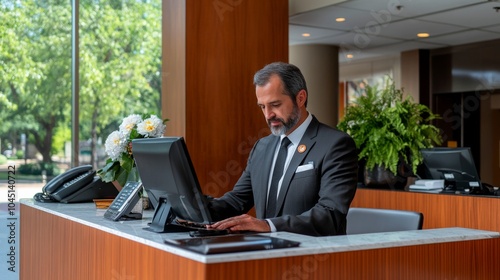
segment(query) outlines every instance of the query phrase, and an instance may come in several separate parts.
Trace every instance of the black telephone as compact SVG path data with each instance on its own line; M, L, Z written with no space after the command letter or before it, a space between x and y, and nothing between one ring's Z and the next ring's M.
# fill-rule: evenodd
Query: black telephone
M92 165L82 165L71 169L66 172L55 177L46 184L42 189L42 193L35 194L34 199L41 202L60 202L64 203L79 202L86 202L91 201L95 198L114 198L118 193L117 189L110 183L105 183L96 175L96 171L92 169Z

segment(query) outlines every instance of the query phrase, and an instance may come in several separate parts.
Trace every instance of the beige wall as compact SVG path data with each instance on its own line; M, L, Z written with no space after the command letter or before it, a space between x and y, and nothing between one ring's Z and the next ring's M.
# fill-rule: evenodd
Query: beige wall
M418 103L420 100L419 96L420 88L419 82L420 78L419 71L419 50L412 50L412 51L401 52L401 86L407 94L411 95L414 101Z
M338 69L338 47L334 46L320 45L298 45L289 47L289 62L299 67L303 73L307 83L309 97L308 100L308 111L316 116L320 121L329 125L335 127L338 121Z

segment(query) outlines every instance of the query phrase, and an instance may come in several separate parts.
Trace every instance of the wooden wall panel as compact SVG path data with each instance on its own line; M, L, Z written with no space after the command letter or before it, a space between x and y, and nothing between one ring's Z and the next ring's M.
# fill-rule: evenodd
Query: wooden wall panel
M257 138L270 133L262 114L256 104L255 89L252 83L254 73L266 64L276 61L288 61L288 1L284 0L271 1L265 0L242 1L206 0L171 0L167 6L181 7L177 8L180 13L185 12L183 20L173 18L174 24L185 28L185 44L184 49L179 45L164 51L164 63L174 60L183 63L178 59L169 56L185 55L185 64L178 69L167 66L166 86L173 88L170 84L185 83L185 92L181 85L171 91L161 93L170 102L165 104L164 117L171 118L170 111L181 119L185 118L185 123L176 124L182 120L171 119L171 129L167 128L167 135L183 133L204 193L214 196L219 196L231 189L245 167L248 154ZM173 79L172 71L184 71L184 80ZM177 100L167 95L185 96ZM165 42L177 38L164 38ZM172 31L164 36L173 36ZM164 29L169 23L165 22ZM178 3L183 2L184 6Z
M186 26L186 1L167 0L169 1L162 1L162 74L161 83L162 81L161 104L162 118L167 118L171 120L167 124L166 134L170 136L185 136L186 118L185 114L186 102Z
M472 196L445 194L436 194L385 190L363 189L358 189L354 199L351 205L353 207L360 207L394 209L418 211L424 214L424 219L423 228L461 227L495 231L500 232L500 198L494 197Z

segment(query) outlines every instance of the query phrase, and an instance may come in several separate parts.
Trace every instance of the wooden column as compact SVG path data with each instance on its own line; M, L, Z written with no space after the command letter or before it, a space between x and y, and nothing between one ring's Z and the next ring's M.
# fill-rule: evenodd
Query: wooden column
M288 61L288 0L269 0L165 0L163 4L162 42L163 47L162 86L162 117L170 119L166 134L170 136L184 136L203 191L211 196L219 196L232 188L245 166L250 149L258 138L268 134L269 130L262 114L256 104L255 89L252 83L254 73L268 63L276 61Z

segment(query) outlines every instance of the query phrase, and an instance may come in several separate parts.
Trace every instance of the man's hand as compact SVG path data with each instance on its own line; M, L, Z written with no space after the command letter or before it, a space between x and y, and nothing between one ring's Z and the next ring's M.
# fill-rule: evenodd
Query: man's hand
M245 231L266 232L270 232L270 227L267 221L255 218L246 214L241 215L233 217L222 220L215 223L207 227L213 229L222 230L227 229L231 231Z

